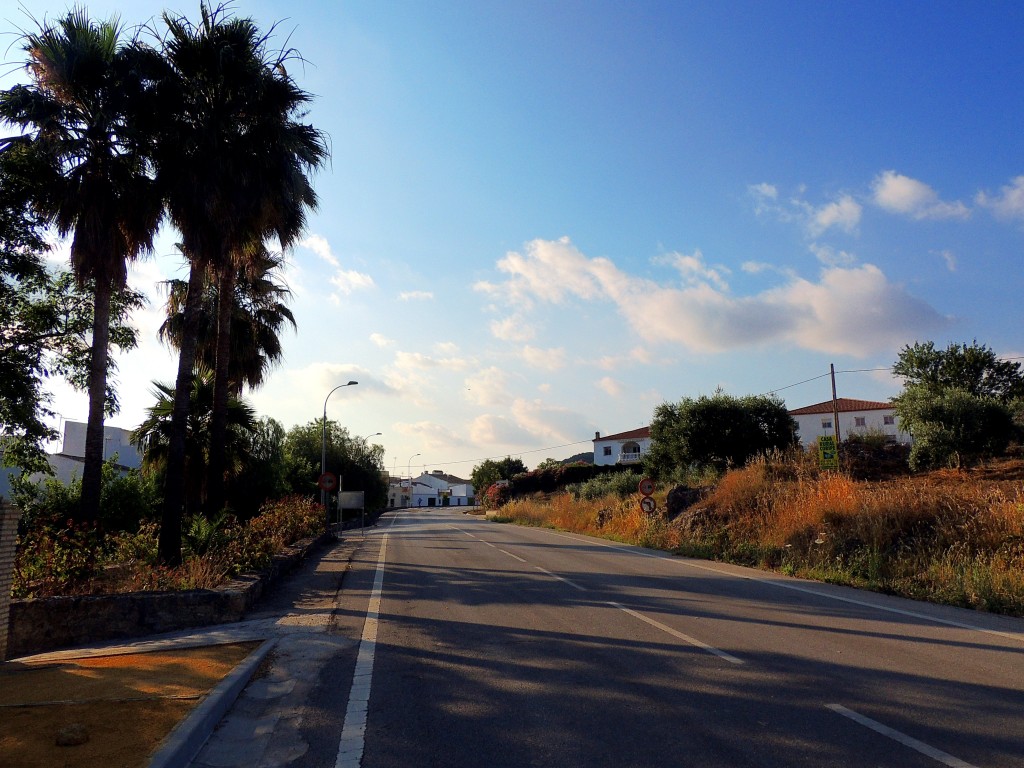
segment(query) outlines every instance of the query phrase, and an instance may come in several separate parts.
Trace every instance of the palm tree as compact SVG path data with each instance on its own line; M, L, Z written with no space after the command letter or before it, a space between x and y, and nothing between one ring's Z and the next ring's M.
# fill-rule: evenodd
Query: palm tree
M185 391L195 358L195 330L202 302L204 275L213 275L218 283L218 342L212 439L214 447L224 440L232 298L238 268L252 258L269 236L276 236L283 250L296 240L305 224L305 212L317 203L306 173L322 165L328 153L322 133L297 121L296 114L311 98L288 77L283 65L288 53L273 57L267 52L267 40L251 20L231 17L223 5L213 9L202 2L200 24L164 13L168 30L163 49L169 70L160 87L164 109L158 156L158 178L166 192L169 216L182 236L183 251L190 262L189 285L183 313L183 328L159 554L166 563L180 560L181 495L179 482L184 468L187 403ZM214 507L223 501L223 459L215 449L210 461L210 504Z
M186 515L193 516L201 510L206 491L206 469L210 456L215 450L226 455L229 473L236 474L244 468L249 458L248 452L258 426L254 408L240 397L229 398L227 439L223 445L215 449L212 444L210 430L214 385L212 371L200 365L195 371L189 391L190 407L186 433L186 460L183 480ZM154 382L156 403L147 410L148 416L133 433L131 441L143 451L143 467L148 471L166 471L172 428L172 416L175 397L174 388L166 383Z
M0 117L26 132L21 138L44 163L33 190L35 208L63 236L73 233L70 264L80 285L93 284L94 314L88 387L89 406L79 519L98 519L103 455L103 427L105 411L111 403L107 385L111 297L125 290L127 262L150 250L163 210L149 169L147 136L140 133L135 119L149 85L144 74L149 51L134 39L127 39L117 19L94 23L83 9L73 9L54 23L45 23L22 39L32 83L0 93Z
M283 264L282 256L264 249L263 255L239 274L235 286L231 325L231 346L228 377L230 393L238 397L246 387L255 389L262 385L268 371L282 360L283 352L280 335L285 325L296 327L294 315L285 303L290 291L284 284L276 281L274 272ZM218 290L208 282L202 297L201 312L195 332L197 339L197 359L212 370L216 364L217 318ZM176 349L180 349L184 332L184 311L188 287L184 280L168 280L167 318L159 330L161 339Z

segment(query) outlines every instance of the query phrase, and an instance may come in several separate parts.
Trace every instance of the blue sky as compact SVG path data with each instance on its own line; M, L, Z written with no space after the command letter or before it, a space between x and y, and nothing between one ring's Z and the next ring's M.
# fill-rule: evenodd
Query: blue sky
M900 390L886 370L904 343L979 340L1009 358L1024 355L1020 260L1024 229L1024 165L1019 134L1024 121L1024 60L1019 55L1024 7L1009 3L789 2L263 2L236 2L235 13L251 16L304 56L288 70L315 98L307 119L330 135L332 161L314 180L321 201L302 244L287 255L299 333L285 337L286 361L251 398L259 411L289 426L319 418L329 389L352 378L361 383L333 394L327 412L358 436L381 432L388 470L441 469L464 476L485 457L521 456L527 465L589 449L594 432L611 433L647 424L657 403L723 390L738 395L777 391L791 409L830 398L829 363L836 364L839 396L885 400ZM150 309L137 318L144 346L121 360L122 411L111 423L133 428L150 402L151 379L173 380L175 360L154 339L161 316L158 280L184 274L167 231L155 258L139 265L134 280L155 296ZM146 21L166 7L197 17L197 6L136 1L120 15L129 24ZM86 398L57 385L54 406L67 419L85 420ZM20 50L5 45L3 88L16 81ZM34 2L26 5L36 17L62 13L65 3ZM0 13L3 32L29 23L20 11ZM106 18L119 4L91 2L92 15Z

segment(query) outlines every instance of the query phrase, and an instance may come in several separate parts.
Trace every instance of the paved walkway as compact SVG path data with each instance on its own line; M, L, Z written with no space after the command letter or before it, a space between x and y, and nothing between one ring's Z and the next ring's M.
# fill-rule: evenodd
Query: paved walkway
M246 766L253 768L284 767L301 758L309 748L300 728L307 713L305 704L324 664L332 658L348 653L354 655L359 637L346 620L339 624L335 615L343 578L363 539L359 532L349 531L344 539L312 555L290 575L275 585L245 621L193 629L126 642L105 644L19 658L18 662L58 662L66 660L191 648L249 641L265 641L259 653L242 664L198 706L155 757L152 765L164 768ZM165 680L168 690L177 683L171 675ZM145 764L145 755L140 755L140 765Z

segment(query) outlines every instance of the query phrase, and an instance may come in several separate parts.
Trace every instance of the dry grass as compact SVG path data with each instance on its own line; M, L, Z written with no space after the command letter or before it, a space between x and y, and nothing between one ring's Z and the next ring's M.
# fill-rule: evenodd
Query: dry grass
M710 557L917 598L1024 616L1024 491L1019 462L969 471L948 471L871 483L834 472L818 473L800 456L763 460L725 474L700 507L673 520L641 513L635 498L608 497L593 501L574 501L565 493L546 500L520 500L503 507L502 514L519 523L548 526L696 556Z

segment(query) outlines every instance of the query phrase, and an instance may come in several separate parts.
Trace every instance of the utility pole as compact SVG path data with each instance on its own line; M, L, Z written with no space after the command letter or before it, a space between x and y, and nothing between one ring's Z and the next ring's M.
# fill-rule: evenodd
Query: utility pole
M834 429L837 451L841 441L839 425L837 395L834 364L830 364L832 395L832 400L834 423Z

